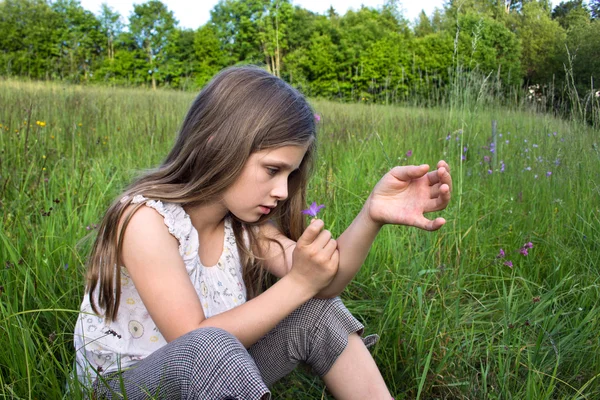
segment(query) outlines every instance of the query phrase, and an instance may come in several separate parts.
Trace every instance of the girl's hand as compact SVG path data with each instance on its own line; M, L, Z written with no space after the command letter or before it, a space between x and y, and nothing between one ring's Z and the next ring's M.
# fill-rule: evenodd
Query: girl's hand
M337 272L339 261L339 253L337 249L337 242L331 237L331 233L327 230L323 230L324 222L319 219L313 219L302 235L298 240L292 255L292 266L289 275L296 279L301 285L311 288L315 294L328 285L332 280Z
M398 166L389 171L377 184L368 199L366 205L369 217L375 223L379 225L388 224L398 224L418 227L422 229L431 231L439 229L446 222L444 218L438 218L431 220L424 217L424 213L442 210L448 205L451 195L452 181L448 164L444 161L439 161L436 170L428 172L429 166L425 164L418 166Z

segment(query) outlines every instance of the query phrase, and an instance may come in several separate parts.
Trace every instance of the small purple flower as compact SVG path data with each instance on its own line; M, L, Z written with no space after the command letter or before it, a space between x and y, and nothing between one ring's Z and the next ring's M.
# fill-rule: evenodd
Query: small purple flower
M525 168L525 170L530 171L531 171L531 166L530 168L529 166Z
M493 172L490 168L488 171L488 174L492 174Z
M321 209L325 207L325 205L323 204L319 205L318 206L316 202L313 202L309 208L304 210L302 210L302 214L309 215L313 217L317 217L317 215L320 211Z
M511 143L510 142L508 139L504 142L507 144Z
M406 153L406 157L409 158L411 157L413 153L412 150L410 150Z
M67 262L64 266L64 269L67 270L68 268L68 264Z
M490 157L486 155L485 157L484 155L484 161L489 163L491 159L490 158Z
M547 177L550 177L552 174L551 170L550 172L549 170L546 174Z
M465 146L463 149L463 152L466 153L468 151L468 147Z
M532 147L534 148L538 148L538 145L537 144L533 144Z
M461 160L464 161L466 160L466 156L464 154L461 156Z
M559 166L560 164L560 159L556 159L554 162L555 166Z
M526 247L522 247L519 251L521 255L527 256L528 254L528 249Z
M501 165L500 172L504 172L505 170L505 164L502 160L500 161Z
M553 132L553 135L556 136L557 136L557 132Z
M495 257L498 258L504 258L505 256L505 251L501 248L500 247L499 254Z
M512 261L508 260L504 262L504 265L510 267L508 268L513 268L513 264Z
M451 138L451 134L448 134L446 138L446 140L450 140Z
M321 117L320 115L315 113L314 115L315 121L316 122L318 123L319 121L320 123Z
M527 242L523 247L530 249L533 248L533 243L531 242Z

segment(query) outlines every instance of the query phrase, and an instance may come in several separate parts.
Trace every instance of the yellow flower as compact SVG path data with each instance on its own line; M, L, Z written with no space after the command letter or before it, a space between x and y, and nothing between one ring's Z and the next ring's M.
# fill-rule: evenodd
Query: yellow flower
M46 156L44 155L41 157L44 159L46 159Z
M53 135L51 135L51 139L55 139L55 136Z
M79 123L78 126L81 127L82 125L82 123Z
M42 121L39 123L40 128L41 127L45 127L46 125L46 123Z
M44 171L47 169L45 167L41 169Z

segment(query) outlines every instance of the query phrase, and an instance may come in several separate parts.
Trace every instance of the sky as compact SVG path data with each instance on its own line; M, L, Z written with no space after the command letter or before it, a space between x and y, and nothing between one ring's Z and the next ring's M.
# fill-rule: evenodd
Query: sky
M205 24L210 19L210 11L217 4L219 0L162 0L178 21L180 27L195 29ZM292 0L292 4L300 6L311 11L324 14L332 5L339 15L343 15L349 9L359 10L362 4L369 7L379 8L384 4L384 0ZM120 13L126 23L133 8L133 4L141 4L146 0L79 0L82 6L95 14L99 14L101 4L106 3L115 11ZM400 2L404 12L404 16L411 22L417 18L422 9L430 16L436 7L442 8L444 0L424 0L414 1L406 0Z

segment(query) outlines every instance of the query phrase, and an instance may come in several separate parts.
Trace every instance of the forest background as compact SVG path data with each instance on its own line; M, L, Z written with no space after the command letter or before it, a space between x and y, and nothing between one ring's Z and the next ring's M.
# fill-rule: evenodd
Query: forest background
M326 15L316 14L286 0L222 0L212 9L210 20L196 30L180 28L172 12L158 0L137 4L127 20L104 3L98 16L84 9L77 0L2 0L0 4L0 76L126 86L144 86L197 90L224 66L247 63L263 65L311 97L364 102L438 104L445 102L457 72L477 72L486 79L494 78L495 99L504 97L514 104L515 97L523 96L554 110L572 110L574 104L584 106L600 96L600 0L585 2L578 0L565 1L552 8L549 0L476 0L448 1L431 15L423 13L413 24L404 18L398 0L390 0L378 9L364 7L339 15L332 7Z

